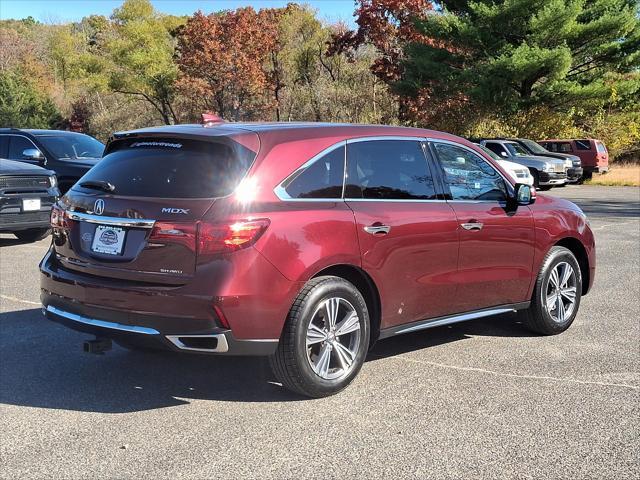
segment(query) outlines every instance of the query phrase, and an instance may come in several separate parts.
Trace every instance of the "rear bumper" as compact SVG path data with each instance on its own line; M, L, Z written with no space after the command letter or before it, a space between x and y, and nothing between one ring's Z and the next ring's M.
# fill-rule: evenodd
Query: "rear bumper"
M584 171L582 167L574 167L567 170L567 182L572 183L574 183L578 181L582 178Z
M67 299L59 299L55 302L58 306L53 305L51 296L42 294L43 313L48 319L80 332L136 345L159 349L190 353L240 355L244 356L255 355L270 355L274 353L278 344L278 340L237 340L229 329L215 328L206 333L200 334L184 333L186 334L175 333L171 335L166 334L154 328L113 321L104 320L78 313L79 308ZM72 303L62 308L61 304Z
M176 351L196 351L234 355L268 355L275 351L288 310L299 290L299 284L286 280L256 249L250 248L234 253L233 263L207 264L189 284L175 286L131 281L91 275L65 268L52 247L40 263L41 302L48 318L83 332L132 343L150 343L157 348L165 348ZM212 343L216 338L222 343L222 338L215 335L223 335L229 348L225 351L216 347L199 350L190 347L197 343ZM56 312L67 312L65 317ZM225 270L232 274L225 276Z
M597 165L595 166L584 166L583 169L585 173L607 173L609 169L608 164L607 166Z

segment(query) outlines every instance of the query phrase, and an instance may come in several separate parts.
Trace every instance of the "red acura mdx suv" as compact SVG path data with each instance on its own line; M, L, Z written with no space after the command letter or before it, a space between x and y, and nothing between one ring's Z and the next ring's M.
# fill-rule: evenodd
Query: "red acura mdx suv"
M582 295L588 293L595 274L594 238L584 213L569 201L535 194L531 187L518 184L480 148L462 138L435 131L395 127L327 124L242 124L210 123L152 128L114 134L106 148L104 158L72 187L52 210L53 242L40 266L42 307L47 318L98 337L84 349L108 348L111 339L128 348L160 348L199 353L269 356L275 376L286 387L313 398L330 395L346 387L357 374L375 340L437 326L514 311L530 328L545 335L565 331L576 317Z

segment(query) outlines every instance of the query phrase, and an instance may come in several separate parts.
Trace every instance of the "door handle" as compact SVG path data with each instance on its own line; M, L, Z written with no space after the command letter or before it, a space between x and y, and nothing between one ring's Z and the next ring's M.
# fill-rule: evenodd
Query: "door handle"
M377 223L376 224L369 226L364 227L364 231L370 234L375 235L382 234L380 235L385 235L389 233L391 227L387 225L384 225Z
M474 221L473 221L466 223L462 223L461 226L466 230L473 231L477 231L482 230L483 226L483 223Z

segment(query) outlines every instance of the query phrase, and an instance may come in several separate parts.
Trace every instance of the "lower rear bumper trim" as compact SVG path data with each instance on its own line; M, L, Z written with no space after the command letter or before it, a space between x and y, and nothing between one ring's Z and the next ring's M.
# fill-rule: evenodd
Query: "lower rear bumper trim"
M48 305L45 310L50 313L67 319L69 320L87 325L121 331L149 335L159 335L160 332L152 328L146 327L127 325L106 321L94 319L62 310L50 305Z

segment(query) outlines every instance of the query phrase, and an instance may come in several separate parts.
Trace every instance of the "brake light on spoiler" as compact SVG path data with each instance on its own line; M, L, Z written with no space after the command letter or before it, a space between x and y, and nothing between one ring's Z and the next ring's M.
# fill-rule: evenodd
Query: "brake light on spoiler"
M233 252L253 245L265 231L270 223L268 219L257 219L253 220L235 221L231 223L214 224L200 221L193 223L175 222L156 222L149 237L149 241L165 241L182 244L199 255L208 255Z

